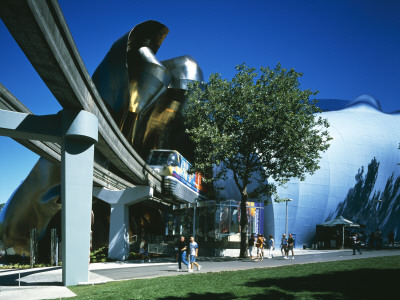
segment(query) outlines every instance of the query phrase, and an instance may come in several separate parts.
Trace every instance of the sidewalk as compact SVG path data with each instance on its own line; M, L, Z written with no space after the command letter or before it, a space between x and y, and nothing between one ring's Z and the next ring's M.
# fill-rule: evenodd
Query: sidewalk
M360 255L352 256L352 250L347 249L343 250L307 250L295 249L295 259L283 259L279 250L275 250L273 259L265 259L261 262L248 259L240 259L232 257L199 257L199 263L202 267L200 273L211 272L232 271L259 268L265 268L289 265L365 258L400 255L400 249L395 249L374 251L370 250L366 250ZM11 299L15 300L20 299L50 299L76 296L66 287L62 286L62 271L61 267L51 267L47 268L42 268L23 270L0 270L0 299ZM112 281L169 276L188 276L199 272L195 271L193 273L183 272L177 272L177 265L172 258L153 259L151 263L142 263L136 261L98 263L91 264L89 270L89 282L84 284L102 284Z

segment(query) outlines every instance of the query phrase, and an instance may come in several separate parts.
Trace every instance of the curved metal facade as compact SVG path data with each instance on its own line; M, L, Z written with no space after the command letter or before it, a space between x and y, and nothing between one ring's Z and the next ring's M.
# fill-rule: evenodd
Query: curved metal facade
M399 235L400 229L400 197L399 193L400 187L400 152L399 148L400 136L400 112L388 113L382 113L379 101L368 95L363 95L352 101L334 100L320 100L320 106L323 111L322 117L327 119L330 124L329 131L333 139L329 148L322 156L319 164L320 169L304 181L292 180L283 187L278 187L277 191L280 198L294 199L288 203L288 231L294 234L296 238L296 247L300 247L304 244L310 245L315 241L316 225L340 215L355 222L366 226L365 231L369 232L374 231L379 227L384 238L392 230ZM265 206L264 215L264 235L272 234L277 240L285 233L286 209L286 202L278 203L273 202ZM224 187L221 196L226 199L234 199L240 202L240 195L232 178L232 174L228 174L228 180L217 184ZM249 192L255 187L254 183L249 188Z
M326 111L322 113L322 117L327 118L330 124L329 133L333 137L330 148L324 153L320 162L320 169L313 175L302 182L294 180L288 183L286 188L278 187L278 193L281 198L290 198L295 201L288 202L288 231L296 234L296 246L303 244L311 244L315 237L315 225L334 218L340 215L355 222L366 226L365 231L370 232L380 228L384 238L392 229L396 234L400 229L399 217L400 213L399 189L400 185L400 152L399 148L400 136L400 112L388 113L382 113L379 101L368 95L362 95L341 108L336 107L334 111ZM280 236L285 232L286 203L273 203L265 207L265 233Z
M107 113L111 114L124 136L142 158L146 157L150 149L175 149L190 160L193 154L193 146L184 131L183 111L187 104L185 93L188 82L203 81L203 74L196 62L191 56L183 56L159 62L155 55L169 31L166 26L156 21L146 21L136 26L128 33L115 42L93 75L93 81L99 93L106 104ZM38 228L40 234L45 234L47 224L60 208L57 202L60 190L53 187L60 185L60 176L49 176L59 172L59 166L54 165L42 158L28 176L25 181L10 198L0 214L0 249L11 247L20 254L29 252L29 228ZM121 170L114 166L108 157L96 149L95 160L99 165L115 170L120 174Z
M136 26L127 34L114 43L110 50L93 75L93 80L100 94L109 107L110 111L125 137L133 146L142 158L146 157L151 149L175 149L190 160L193 154L193 146L184 131L183 111L187 104L187 100L184 94L187 89L187 83L195 81L203 81L203 75L202 71L194 59L190 56L183 56L161 61L156 58L156 54L163 41L168 33L167 27L156 21L146 21Z

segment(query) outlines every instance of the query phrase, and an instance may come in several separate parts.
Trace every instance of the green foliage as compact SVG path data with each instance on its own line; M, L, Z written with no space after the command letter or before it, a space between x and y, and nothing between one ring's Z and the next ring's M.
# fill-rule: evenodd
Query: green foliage
M22 269L39 268L48 267L52 267L52 265L48 264L37 264L32 266L28 264L22 264L17 263L13 264L8 264L0 266L0 269Z
M102 247L90 253L90 262L92 263L101 262L105 262L109 259L107 258L108 254L108 248L106 247Z
M136 252L130 252L128 258L130 260L138 259L141 258L141 254Z
M208 83L195 83L190 85L187 94L189 99L185 117L187 132L195 144L195 159L193 169L202 173L210 181L226 178L228 170L232 170L235 182L243 196L253 198L272 195L276 188L274 184L266 184L266 178L272 178L279 186L285 183L291 178L305 179L306 174L312 174L317 170L321 152L327 150L330 138L326 129L329 125L327 121L318 115L321 111L316 105L315 92L300 89L299 78L303 75L291 69L287 70L279 64L273 69L261 67L259 72L243 64L236 67L237 73L231 81L222 79L220 74L211 74ZM246 191L248 184L255 181L258 187L250 192ZM218 166L218 170L213 174L213 166Z

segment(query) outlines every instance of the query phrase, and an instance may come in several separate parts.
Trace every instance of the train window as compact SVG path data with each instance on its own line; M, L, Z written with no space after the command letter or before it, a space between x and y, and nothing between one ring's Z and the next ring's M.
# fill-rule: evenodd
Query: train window
M152 151L149 156L146 162L150 165L162 165L175 166L179 166L179 162L177 154L175 152L161 151Z
M176 153L173 152L169 154L167 161L167 165L170 166L179 166L178 158Z

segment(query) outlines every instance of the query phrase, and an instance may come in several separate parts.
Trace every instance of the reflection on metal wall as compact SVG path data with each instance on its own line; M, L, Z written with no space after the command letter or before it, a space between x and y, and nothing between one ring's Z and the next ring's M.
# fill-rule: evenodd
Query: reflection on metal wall
M327 152L323 154L318 171L303 182L293 180L287 184L287 188L278 188L279 197L295 199L288 204L288 231L296 234L297 241L296 245L300 247L304 244L310 244L314 242L316 224L332 219L340 215L357 223L365 225L366 233L374 231L379 227L385 237L392 230L398 233L396 238L400 237L400 225L398 221L400 206L398 200L400 184L400 150L398 150L400 138L400 113L394 113L387 114L381 111L379 102L371 96L363 95L354 100L341 109L336 107L335 111L328 111L323 113L323 117L328 119L330 126L329 130L332 137L331 145ZM285 232L285 203L273 203L265 208L272 213L274 219L267 219L266 233L274 232L276 237Z
M166 60L161 62L156 58L156 54L163 41L168 33L168 29L161 23L154 21L147 21L134 27L130 32L115 43L110 50L93 75L93 80L100 94L108 105L114 118L127 139L144 159L147 155L150 149L176 149L190 160L193 150L190 141L184 132L183 111L186 106L187 100L184 94L189 82L204 80L201 70L194 59L189 56L183 56Z
M100 94L106 103L108 111L113 117L126 138L144 159L147 155L150 149L160 148L177 150L190 160L193 154L192 144L184 132L183 113L187 100L184 94L187 87L187 83L193 81L203 81L203 73L193 58L189 56L183 56L159 62L156 56L157 51L168 33L168 27L156 21L146 21L136 26L128 33L115 42L93 75L93 80ZM39 237L45 233L46 227L52 217L60 210L60 206L57 202L60 192L60 169L41 158L25 181L10 198L0 215L0 249L13 247L16 253L29 253L29 228L38 228ZM152 217L150 223L142 226L150 231L159 231L161 227L157 217ZM95 161L103 166L108 166L107 158L95 153ZM135 219L145 222L147 214ZM95 234L96 240L99 236Z
M25 180L17 189L1 212L0 217L0 249L5 249L13 246L15 253L21 254L25 253L28 257L29 251L30 229L37 228L39 240L42 237L51 218L61 209L60 196L61 191L60 182L60 168L42 158L41 158Z
M288 231L296 235L296 244L299 248L304 244L311 245L314 241L316 225L330 219L340 215L357 223L365 225L367 233L380 228L385 238L392 229L397 234L395 238L400 239L400 224L397 219L400 214L400 202L398 201L400 189L400 150L398 149L400 140L400 112L383 113L377 100L370 96L364 95L352 101L322 101L321 107L324 111L321 116L327 119L330 124L329 133L333 137L330 148L323 155L319 164L320 168L313 176L308 176L305 181L292 180L283 187L278 187L278 194L280 198L289 198L294 200L288 203ZM285 202L277 203L273 202L265 207L265 222L264 233L279 237L285 232L286 209ZM218 184L226 188L220 195L226 199L232 198L240 201L240 194L233 180L233 176L228 174L229 179ZM248 191L256 187L253 182Z

